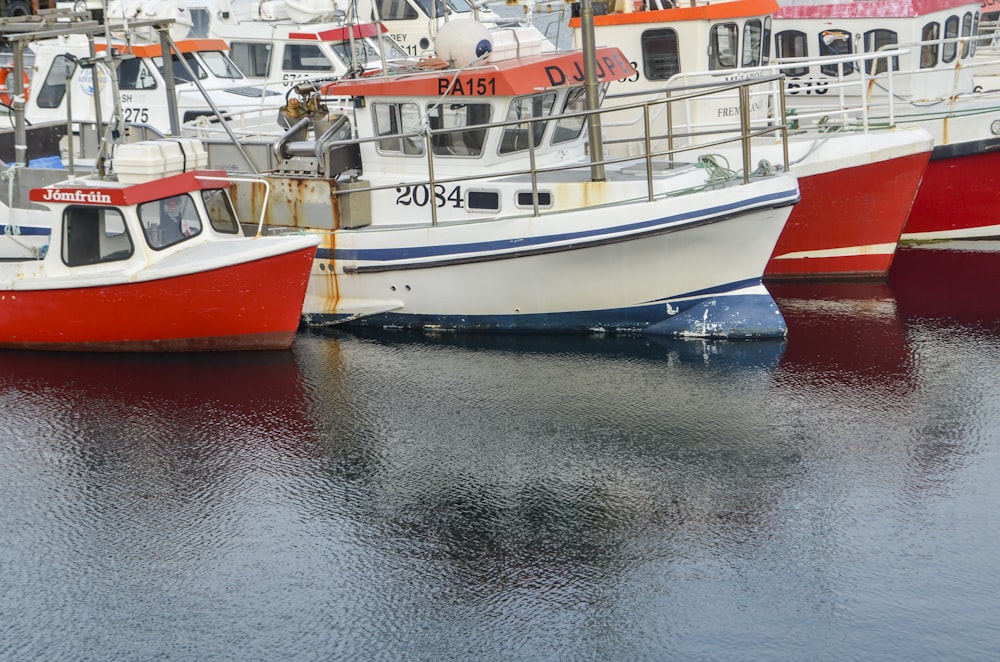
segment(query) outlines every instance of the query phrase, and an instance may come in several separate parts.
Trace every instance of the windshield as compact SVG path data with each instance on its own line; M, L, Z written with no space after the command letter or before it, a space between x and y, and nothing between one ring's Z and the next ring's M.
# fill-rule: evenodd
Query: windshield
M216 77L231 79L242 79L243 76L236 65L224 53L217 51L206 51L199 53L183 53L184 60L200 81L209 78L209 72ZM188 70L181 62L178 56L175 52L171 58L174 77L176 82L191 82L192 78ZM158 57L153 59L161 74L164 73L163 59Z
M242 79L243 76L233 61L224 53L220 51L202 51L199 55L205 66L211 73L220 78L237 79Z

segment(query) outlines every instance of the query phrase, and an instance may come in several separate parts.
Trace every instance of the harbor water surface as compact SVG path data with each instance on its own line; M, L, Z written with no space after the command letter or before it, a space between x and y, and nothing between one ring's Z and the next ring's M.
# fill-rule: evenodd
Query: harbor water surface
M990 660L1000 656L1000 242L902 250L889 283L815 283L771 286L790 327L787 342L723 343L632 338L534 337L302 331L291 352L228 355L136 356L3 352L0 360L0 660Z

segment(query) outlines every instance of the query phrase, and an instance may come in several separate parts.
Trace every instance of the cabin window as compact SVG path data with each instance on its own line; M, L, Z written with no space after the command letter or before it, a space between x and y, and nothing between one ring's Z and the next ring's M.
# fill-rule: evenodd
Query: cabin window
M967 12L963 17L962 22L961 34L964 40L962 43L961 59L965 59L969 57L970 53L970 45L971 39L968 38L972 35L973 17L971 12Z
M90 206L69 206L63 213L62 260L68 266L79 266L124 260L130 258L134 251L134 247L120 211L116 209Z
M775 54L778 59L795 58L804 58L808 56L807 37L804 32L793 30L787 30L776 33L775 38ZM808 67L801 66L782 67L782 73L790 77L804 76L808 74Z
M771 50L770 52L771 44L772 22L770 15L765 18L762 39L762 64L767 65L770 61Z
M205 205L209 221L215 231L224 234L241 234L241 228L231 201L225 189L204 189L201 193L202 199Z
M177 53L173 53L171 58L173 74L176 82L184 83L192 81L191 73L189 73L188 68L197 76L199 80L206 79L208 76L199 60L196 58L194 53L184 53L184 61L187 65L182 64ZM162 57L153 58L155 64L161 73L164 74L164 61Z
M329 72L333 69L333 65L317 44L287 44L284 49L283 68L288 71L314 71Z
M399 135L417 132L421 124L421 115L419 107L413 103L372 103L372 113L374 118L376 134L380 136L391 136L378 140L377 144L379 152L412 155L424 155L424 141L421 135L403 136Z
M138 205L138 212L140 223L149 246L156 251L176 244L201 233L202 226L197 207L193 199L187 193Z
M132 59L126 59L121 61L118 69L119 88L122 90L142 90L155 89L157 85L156 79L149 67L144 59L136 58Z
M516 194L516 206L519 208L534 208L533 204L531 191L518 191ZM551 192L545 191L538 191L537 195L539 208L552 208L552 196Z
M268 77L269 69L272 45L269 43L232 42L230 56L243 74L250 77Z
M738 27L735 23L715 24L711 29L709 37L709 70L729 69L737 68L738 38Z
M666 80L680 71L679 49L677 32L673 29L656 29L645 31L641 37L641 45L643 57L643 68L646 79L651 80Z
M837 29L829 29L821 32L818 37L818 51L821 57L834 57L851 55L853 51L852 42L852 36L849 31ZM822 74L834 77L851 74L855 72L855 65L851 62L844 62L823 65L819 68Z
M553 92L547 92L534 95L516 98L512 102L506 118L507 121L524 120L523 123L504 127L499 153L505 154L529 149L528 139L531 134L533 144L536 148L540 145L548 122L543 120L528 122L528 120L550 116L553 110L557 94Z
M61 104L66 92L66 83L67 77L71 76L76 65L66 55L57 55L37 92L32 88L32 93L36 95L36 102L40 108L58 108ZM93 70L86 70L85 75L91 75Z
M500 194L496 191L472 190L467 190L466 203L466 211L495 212L500 211Z
M938 41L940 37L940 25L936 22L932 22L927 24L922 28L921 35L922 44L920 54L920 69L931 68L936 66L938 62L939 52L940 45Z
M954 61L958 52L957 45L957 39L959 35L959 20L957 16L951 16L946 19L944 29L944 36L945 42L942 49L942 62L946 63L950 63Z
M574 140L579 138L586 123L586 117L581 115L574 117L562 117L556 121L552 141L553 145ZM586 96L584 87L577 87L567 92L563 115L586 111Z
M478 156L482 154L487 134L487 128L461 130L465 127L487 124L491 121L491 104L469 103L455 103L451 104L433 104L428 108L427 119L431 130L447 129L452 131L431 135L433 154L444 156Z
M865 51L869 53L877 52L884 49L890 49L898 43L897 34L893 31L882 29L877 29L864 33L864 39ZM888 71L888 58L880 58L873 60L868 60L865 64L866 72L875 75ZM892 71L899 71L899 65L898 56L892 57Z
M761 62L761 49L762 25L760 19L753 19L747 21L744 26L743 43L743 51L741 57L741 66L746 67L752 67L759 66Z
M972 35L974 36L979 34L979 24L980 18L978 13L976 13L973 18ZM978 47L979 41L973 38L970 44L970 56L974 56Z
M372 20L410 20L418 18L418 14L416 10L408 4L407 0L375 0L373 7Z
M978 27L976 31L981 37L978 41L978 46L987 47L997 44L998 39L997 28L1000 27L1000 12L987 12L982 14L978 22Z
M236 64L224 53L220 51L202 51L199 56L209 71L219 78L238 79L244 78Z

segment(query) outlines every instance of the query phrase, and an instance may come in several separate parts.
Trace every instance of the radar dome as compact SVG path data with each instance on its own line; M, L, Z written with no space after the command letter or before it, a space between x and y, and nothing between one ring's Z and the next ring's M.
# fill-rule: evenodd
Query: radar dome
M457 67L462 67L492 53L493 49L492 39L489 31L484 25L474 20L458 18L450 20L439 28L435 41L435 49L437 57Z

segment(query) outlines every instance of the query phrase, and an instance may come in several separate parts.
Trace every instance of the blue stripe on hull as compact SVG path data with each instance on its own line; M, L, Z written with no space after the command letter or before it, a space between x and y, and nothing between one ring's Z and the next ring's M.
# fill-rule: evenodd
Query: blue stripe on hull
M521 237L452 245L431 245L390 248L337 248L332 250L321 246L317 252L317 260L367 261L377 263L386 263L431 257L452 258L473 253L499 253L512 250L526 251L534 247L559 244L567 242L599 241L613 235L656 230L687 229L685 225L673 228L675 224L700 218L705 222L714 222L733 216L756 210L767 205L781 207L792 204L799 199L795 191L783 191L710 208L620 225L589 230L532 237ZM574 248L571 244L562 248ZM498 255L489 255L491 260Z
M708 296L678 303L657 303L617 309L522 315L436 315L387 312L347 321L348 316L340 314L327 315L311 313L302 317L306 325L320 326L342 323L348 326L418 330L451 330L465 332L554 333L593 333L598 332L726 339L784 338L787 334L787 326L774 300L766 292L734 295Z

